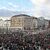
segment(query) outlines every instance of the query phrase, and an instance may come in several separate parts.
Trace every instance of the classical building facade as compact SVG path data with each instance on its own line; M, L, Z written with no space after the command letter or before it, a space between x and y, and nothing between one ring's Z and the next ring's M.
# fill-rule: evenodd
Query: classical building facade
M6 28L10 28L10 24L11 20L5 20L3 24L3 27Z
M35 20L37 19L28 15L22 14L18 15L16 15L11 17L11 28L16 28L26 30L33 30L36 25L37 27L36 23L37 21Z
M38 23L37 24L39 29L47 29L49 25L49 20L44 19L46 18L41 17L37 19Z
M0 19L0 28L3 28L10 27L10 20L4 20Z

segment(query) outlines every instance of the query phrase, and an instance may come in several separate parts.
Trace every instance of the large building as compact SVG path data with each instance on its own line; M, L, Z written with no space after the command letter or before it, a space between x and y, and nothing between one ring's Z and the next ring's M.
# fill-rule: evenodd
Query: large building
M4 20L0 19L0 28L5 28L10 27L10 20Z
M38 21L37 26L38 24L38 29L44 29L45 27L45 20L40 18L38 18L37 21Z
M0 19L0 28L10 28L10 30L15 31L13 30L17 31L15 30L20 30L31 31L29 30L34 31L44 29L48 29L46 28L50 27L50 21L43 18L44 17L37 18L33 16L31 16L24 14L18 14L20 15L16 15L12 16L10 20L4 20Z
M3 27L6 28L10 28L10 24L11 20L4 20Z
M37 19L38 23L37 22L38 28L39 29L47 29L49 25L49 20L44 19L46 18L41 17Z
M37 22L32 19L37 19L28 15L23 14L17 15L16 15L11 17L11 28L16 28L24 30L33 30L34 28L34 26L36 26L35 22Z

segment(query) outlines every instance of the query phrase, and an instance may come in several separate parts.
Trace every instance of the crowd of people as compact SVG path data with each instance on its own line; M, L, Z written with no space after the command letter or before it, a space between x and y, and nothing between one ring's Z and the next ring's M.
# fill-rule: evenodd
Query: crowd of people
M8 50L9 49L9 50L37 50L35 46L34 43L31 43L31 44L27 42L23 38L23 37L21 37L20 35L17 35L17 34L0 34L0 48L2 46L3 47L2 49L4 50L5 49L5 50ZM4 48L4 49L3 48Z
M45 48L42 49L41 46L36 44L36 42L35 42L36 40L33 41L33 39L31 38L30 39L29 38L27 39L28 36L27 37L23 37L21 34L18 33L12 33L12 34L0 34L0 50L40 50L41 47L41 50L47 50ZM29 39L29 40L28 39Z

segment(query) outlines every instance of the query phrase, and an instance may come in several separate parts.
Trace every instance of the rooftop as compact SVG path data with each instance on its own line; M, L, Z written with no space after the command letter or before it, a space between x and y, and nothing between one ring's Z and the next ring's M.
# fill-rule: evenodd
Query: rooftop
M31 17L29 15L23 14L18 14L20 15L15 15L11 17L15 17L26 16Z

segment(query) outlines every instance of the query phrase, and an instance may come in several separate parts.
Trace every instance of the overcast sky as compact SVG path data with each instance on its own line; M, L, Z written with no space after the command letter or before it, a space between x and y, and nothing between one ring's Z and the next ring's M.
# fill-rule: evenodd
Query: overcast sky
M37 17L41 17L42 16L48 19L50 19L50 0L0 0L0 11L2 9L11 11L15 12L19 11L20 13L21 11L25 13L26 14L32 15Z

